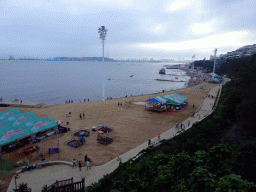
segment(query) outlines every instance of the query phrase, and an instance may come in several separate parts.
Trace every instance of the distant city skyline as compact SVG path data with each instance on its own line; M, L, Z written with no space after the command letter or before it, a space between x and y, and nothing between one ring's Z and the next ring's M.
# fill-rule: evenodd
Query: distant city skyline
M0 32L1 36L0 47L0 58L7 58L11 55L17 58L23 57L40 58L58 57L62 56L73 57L102 57L102 45L97 31L99 27L104 26L108 29L108 34L105 41L105 52L112 58L117 60L131 58L153 58L155 59L166 58L177 60L181 58L185 60L191 59L194 54L196 59L209 59L216 47L218 50L218 55L227 53L246 45L256 44L256 28L255 24L256 6L256 1L248 1L244 0L238 1L223 1L217 0L213 1L199 0L173 0L169 1L165 0L161 1L149 0L145 1L141 0L136 1L132 0L121 1L117 0L90 0L86 1L76 0L58 0L52 1L36 0L9 0L7 1L0 1Z

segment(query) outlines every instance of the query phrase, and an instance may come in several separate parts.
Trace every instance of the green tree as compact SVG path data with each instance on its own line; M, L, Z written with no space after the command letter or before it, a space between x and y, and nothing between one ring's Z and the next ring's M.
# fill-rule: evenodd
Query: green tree
M24 183L20 183L17 190L15 189L12 190L15 192L27 192L28 190L28 184L23 182Z

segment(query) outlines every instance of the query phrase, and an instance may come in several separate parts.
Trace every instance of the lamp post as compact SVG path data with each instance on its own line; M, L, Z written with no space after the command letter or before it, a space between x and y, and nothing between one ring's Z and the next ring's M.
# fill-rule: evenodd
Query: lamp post
M17 192L17 188L16 179L19 179L20 177L17 173L15 176L15 184L16 190Z

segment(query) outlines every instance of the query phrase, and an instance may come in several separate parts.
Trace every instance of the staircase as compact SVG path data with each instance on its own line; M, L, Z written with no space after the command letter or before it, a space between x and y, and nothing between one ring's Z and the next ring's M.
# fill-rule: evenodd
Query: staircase
M48 187L46 185L47 189L47 192L86 192L85 183L85 178L82 178L82 181L74 182L73 181L73 177L70 179L59 181L57 180L55 183Z

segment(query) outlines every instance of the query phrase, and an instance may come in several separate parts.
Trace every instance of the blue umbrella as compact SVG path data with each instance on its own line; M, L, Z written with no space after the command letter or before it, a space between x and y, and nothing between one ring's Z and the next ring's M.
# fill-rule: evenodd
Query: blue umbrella
M84 132L80 132L79 135L84 135L86 133Z

